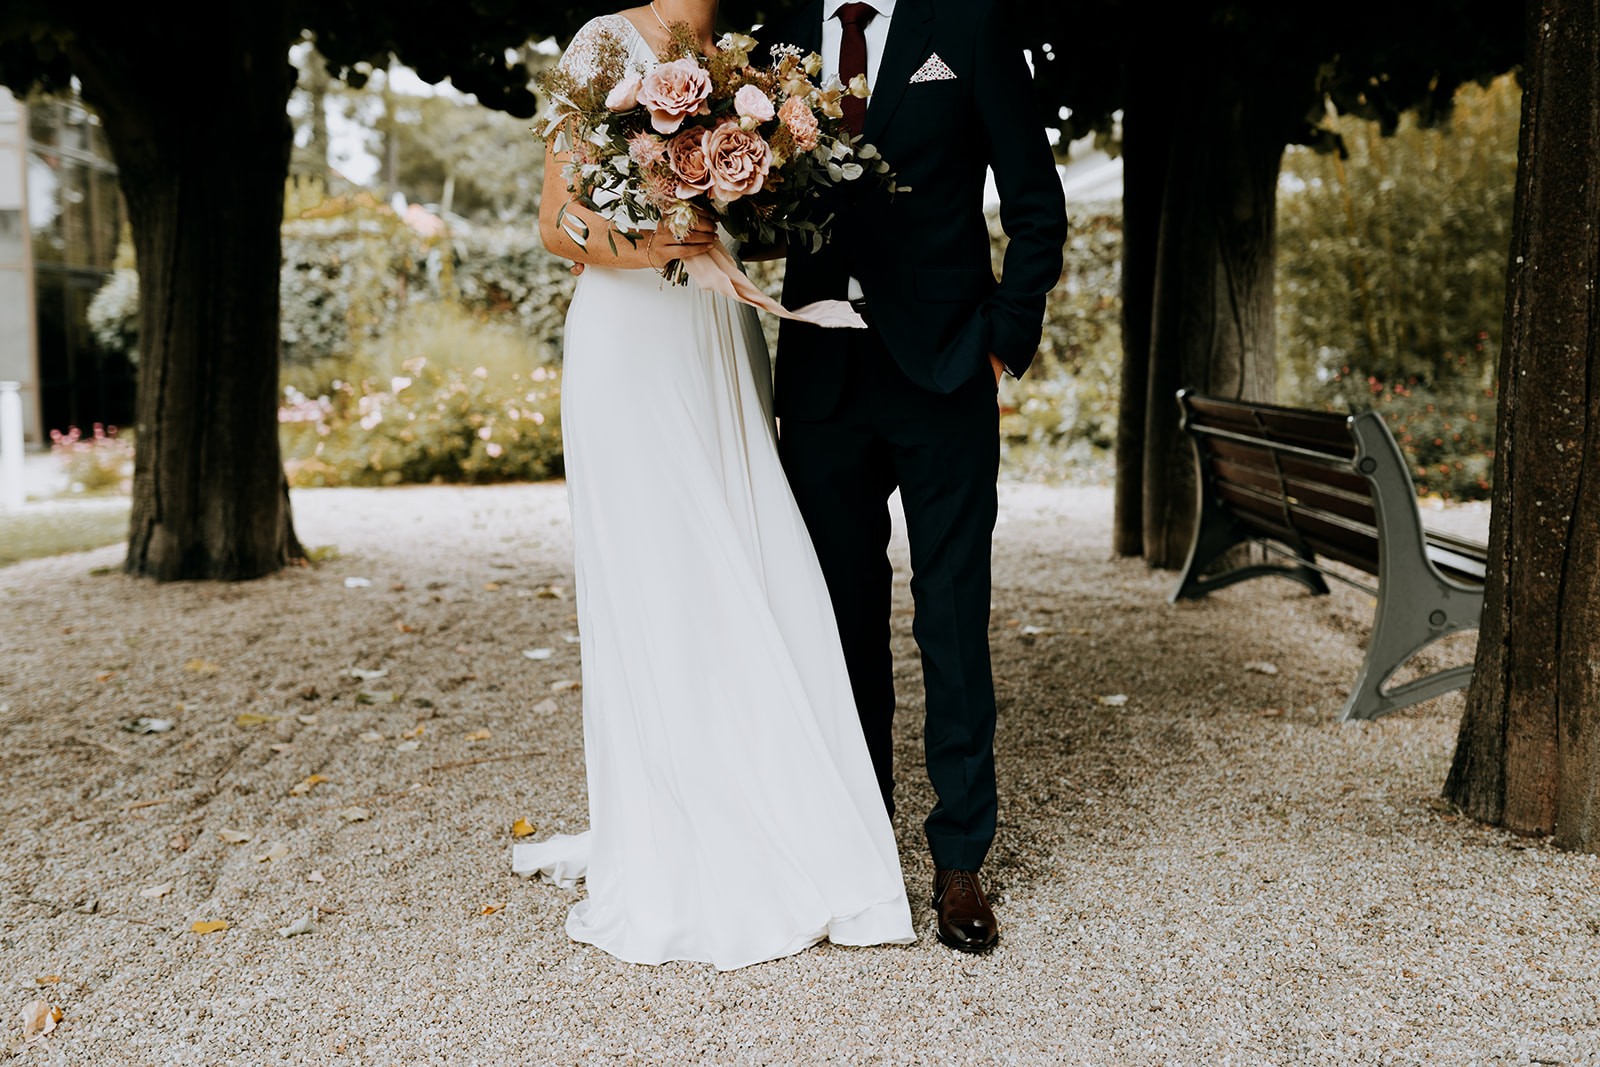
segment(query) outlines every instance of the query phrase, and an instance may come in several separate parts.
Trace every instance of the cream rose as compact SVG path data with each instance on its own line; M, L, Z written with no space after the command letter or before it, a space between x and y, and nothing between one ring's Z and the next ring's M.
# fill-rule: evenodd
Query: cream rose
M652 124L656 131L664 134L677 132L687 116L710 113L706 101L712 90L711 76L692 59L681 59L657 65L644 76L637 94L637 102L651 112Z
M770 146L758 133L745 130L736 123L724 123L704 134L703 150L711 179L713 196L724 201L732 201L761 190L772 164L772 152Z
M629 73L614 86L604 103L608 109L615 112L623 112L631 110L637 106L637 95L642 83L642 77L637 73Z
M735 110L740 116L754 119L758 122L765 122L771 120L776 112L771 100L758 86L746 84L737 91L734 97Z

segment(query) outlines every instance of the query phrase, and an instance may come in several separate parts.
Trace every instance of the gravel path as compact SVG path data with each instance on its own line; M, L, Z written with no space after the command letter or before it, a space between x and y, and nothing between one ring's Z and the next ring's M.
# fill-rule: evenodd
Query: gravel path
M0 571L0 761L6 849L0 855L0 968L8 1041L17 1041L23 1005L42 997L65 1012L56 1032L16 1062L62 1064L965 1063L969 1064L1600 1063L1600 863L1458 820L1436 798L1454 743L1459 694L1366 726L1333 722L1359 658L1370 605L1349 589L1314 600L1287 583L1253 582L1174 609L1164 602L1172 577L1109 555L1109 491L1004 486L996 555L995 659L1000 680L1001 829L988 872L1006 934L989 958L962 958L932 940L919 817L931 798L920 768L920 682L904 588L897 602L896 653L902 696L900 841L923 940L909 948L818 949L725 975L696 964L632 968L565 939L561 921L576 895L510 875L511 822L527 816L541 836L586 825L578 694L551 685L578 677L564 488L552 484L483 489L320 490L295 496L302 540L340 548L334 560L241 586L150 584L90 571L118 561L120 548L29 562ZM135 736L118 725L134 716L172 719L170 732ZM285 939L274 933L316 906L316 933ZM191 923L226 919L228 930L200 935ZM240 714L281 718L245 727Z

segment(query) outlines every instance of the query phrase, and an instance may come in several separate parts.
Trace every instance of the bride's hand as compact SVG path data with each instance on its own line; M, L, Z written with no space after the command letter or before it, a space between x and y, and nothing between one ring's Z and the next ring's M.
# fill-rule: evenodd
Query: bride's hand
M683 260L708 253L717 238L717 223L716 216L702 210L697 210L696 218L691 228L681 241L673 236L669 231L653 230L647 239L646 254L647 261L652 268L660 270L673 260Z

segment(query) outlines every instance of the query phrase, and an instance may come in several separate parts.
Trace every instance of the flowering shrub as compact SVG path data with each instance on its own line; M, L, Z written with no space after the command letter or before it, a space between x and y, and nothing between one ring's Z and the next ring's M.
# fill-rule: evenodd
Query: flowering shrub
M1491 495L1495 424L1495 390L1477 388L1477 383L1446 379L1442 387L1429 387L1414 377L1404 382L1385 383L1372 376L1362 379L1343 367L1330 384L1344 387L1343 401L1325 405L1331 410L1361 411L1371 409L1381 413L1404 454L1419 495L1461 500L1488 499Z
M286 385L279 416L286 470L293 486L365 486L428 482L477 483L559 477L563 472L559 409L559 368L540 364L536 349L508 330L485 326L446 304L413 309L378 347L379 356L360 361L357 375L332 380L314 398L297 384ZM301 384L318 391L303 373Z
M134 464L134 452L132 440L118 435L117 427L95 423L90 436L86 437L75 426L64 433L55 429L50 432L52 453L59 458L68 477L71 491L75 493L130 493Z

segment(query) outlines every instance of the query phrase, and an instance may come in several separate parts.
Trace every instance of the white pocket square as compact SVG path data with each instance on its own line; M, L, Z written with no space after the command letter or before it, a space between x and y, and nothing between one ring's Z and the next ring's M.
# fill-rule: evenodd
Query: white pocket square
M911 84L923 82L956 79L956 75L949 67L937 54L933 52L928 59L913 75L910 79Z

